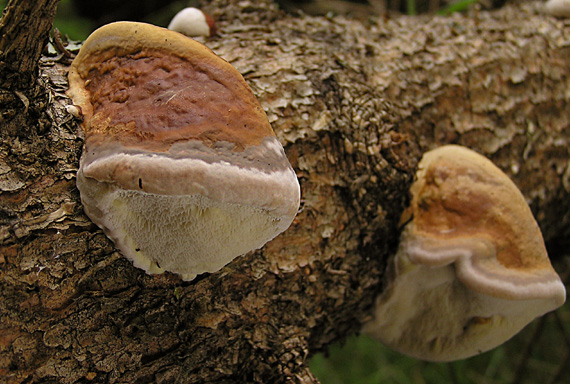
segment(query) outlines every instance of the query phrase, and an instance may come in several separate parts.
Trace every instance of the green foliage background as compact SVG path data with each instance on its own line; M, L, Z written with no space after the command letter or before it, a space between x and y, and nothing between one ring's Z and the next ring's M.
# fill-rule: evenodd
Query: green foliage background
M79 18L74 11L70 0L61 0L58 6L58 12L54 23L54 27L58 28L61 32L68 35L70 39L77 40L83 40L93 31L93 24L90 20ZM4 10L9 0L0 0L0 9Z

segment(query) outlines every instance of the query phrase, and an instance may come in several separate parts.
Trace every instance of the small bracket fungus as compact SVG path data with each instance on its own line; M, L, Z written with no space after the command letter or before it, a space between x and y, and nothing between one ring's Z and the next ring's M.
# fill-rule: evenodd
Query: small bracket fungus
M390 262L387 274L388 284L377 300L374 311L374 319L364 325L364 332L377 338L397 351L421 359L435 361L450 361L466 358L494 348L509 339L535 318L555 309L564 303L566 294L564 285L550 264L540 231L524 198L511 180L488 159L464 147L449 145L425 153L420 163L417 178L411 188L411 204L401 219L408 221L402 233L398 252Z
M215 34L216 30L215 23L211 16L196 8L190 7L183 9L175 15L169 24L168 29L178 32L190 37L203 36L207 37Z
M188 281L200 273L217 271L237 256L262 246L289 227L299 207L300 189L296 176L259 103L237 70L203 45L176 32L143 23L120 22L107 25L95 31L85 42L71 66L69 74L69 94L84 116L85 143L77 178L77 184L86 213L136 266L150 273L175 272Z

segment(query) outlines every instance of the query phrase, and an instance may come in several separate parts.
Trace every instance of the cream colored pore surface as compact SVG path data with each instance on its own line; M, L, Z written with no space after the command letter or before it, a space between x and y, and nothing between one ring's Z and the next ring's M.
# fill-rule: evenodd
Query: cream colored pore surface
M115 236L114 240L125 255L133 261L134 265L150 273L159 273L165 270L183 275L183 279L190 280L200 273L217 271L236 257L261 246L284 230L282 221L261 209L235 204L220 204L200 196L173 196L153 195L142 192L117 190L107 195L101 202L99 206L105 214L105 225Z
M455 268L452 264L438 267L419 265L410 261L408 252L404 251L399 252L399 257L396 261L399 274L395 280L378 299L373 320L364 325L363 332L378 339L395 350L413 357L430 361L450 361L467 358L489 350L508 340L537 316L551 310L550 303L540 299L515 301L489 296L468 288L456 278Z

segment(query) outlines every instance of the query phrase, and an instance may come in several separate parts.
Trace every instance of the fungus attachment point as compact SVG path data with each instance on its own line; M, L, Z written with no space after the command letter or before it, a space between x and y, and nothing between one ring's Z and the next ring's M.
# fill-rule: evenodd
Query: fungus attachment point
M200 273L217 271L237 256L261 247L289 227L299 207L300 189L296 176L260 105L238 71L203 45L176 32L143 23L119 22L99 28L85 42L69 70L70 96L84 115L85 144L77 177L77 184L86 213L136 266L150 273L175 272L188 281Z
M207 37L215 34L216 30L215 23L211 16L196 8L189 7L183 9L175 15L169 24L168 29L178 32L190 37L203 36Z
M411 188L412 203L402 218L411 218L403 230L398 251L388 264L387 285L377 300L374 311L374 319L364 325L364 332L379 339L397 351L421 359L435 361L450 361L466 358L489 350L505 342L535 318L559 307L564 303L566 294L564 285L550 264L540 231L524 198L512 181L488 159L464 147L449 145L425 153L420 163L417 178Z

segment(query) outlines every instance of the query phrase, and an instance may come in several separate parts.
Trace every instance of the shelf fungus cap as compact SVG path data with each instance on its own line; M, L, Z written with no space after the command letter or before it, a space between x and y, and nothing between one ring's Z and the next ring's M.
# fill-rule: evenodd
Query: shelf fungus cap
M69 77L70 87L69 94L84 116L85 143L77 178L77 184L86 213L110 237L125 256L148 273L175 272L188 281L200 273L217 271L236 257L259 248L289 227L299 208L300 190L298 180L258 101L237 70L203 45L176 32L143 23L119 22L103 26L88 37L70 68Z
M168 25L168 29L178 32L190 37L204 36L206 37L214 35L216 32L215 22L211 16L197 8L189 7L183 9L176 14Z
M373 319L364 325L364 332L379 339L397 351L421 359L435 361L449 361L463 359L489 350L505 342L535 318L559 307L564 303L566 294L564 285L550 264L540 230L523 196L511 180L488 159L464 147L449 145L425 153L419 165L417 179L411 187L411 205L401 218L407 222L401 235L399 249L389 264L387 274L387 285L377 300Z

